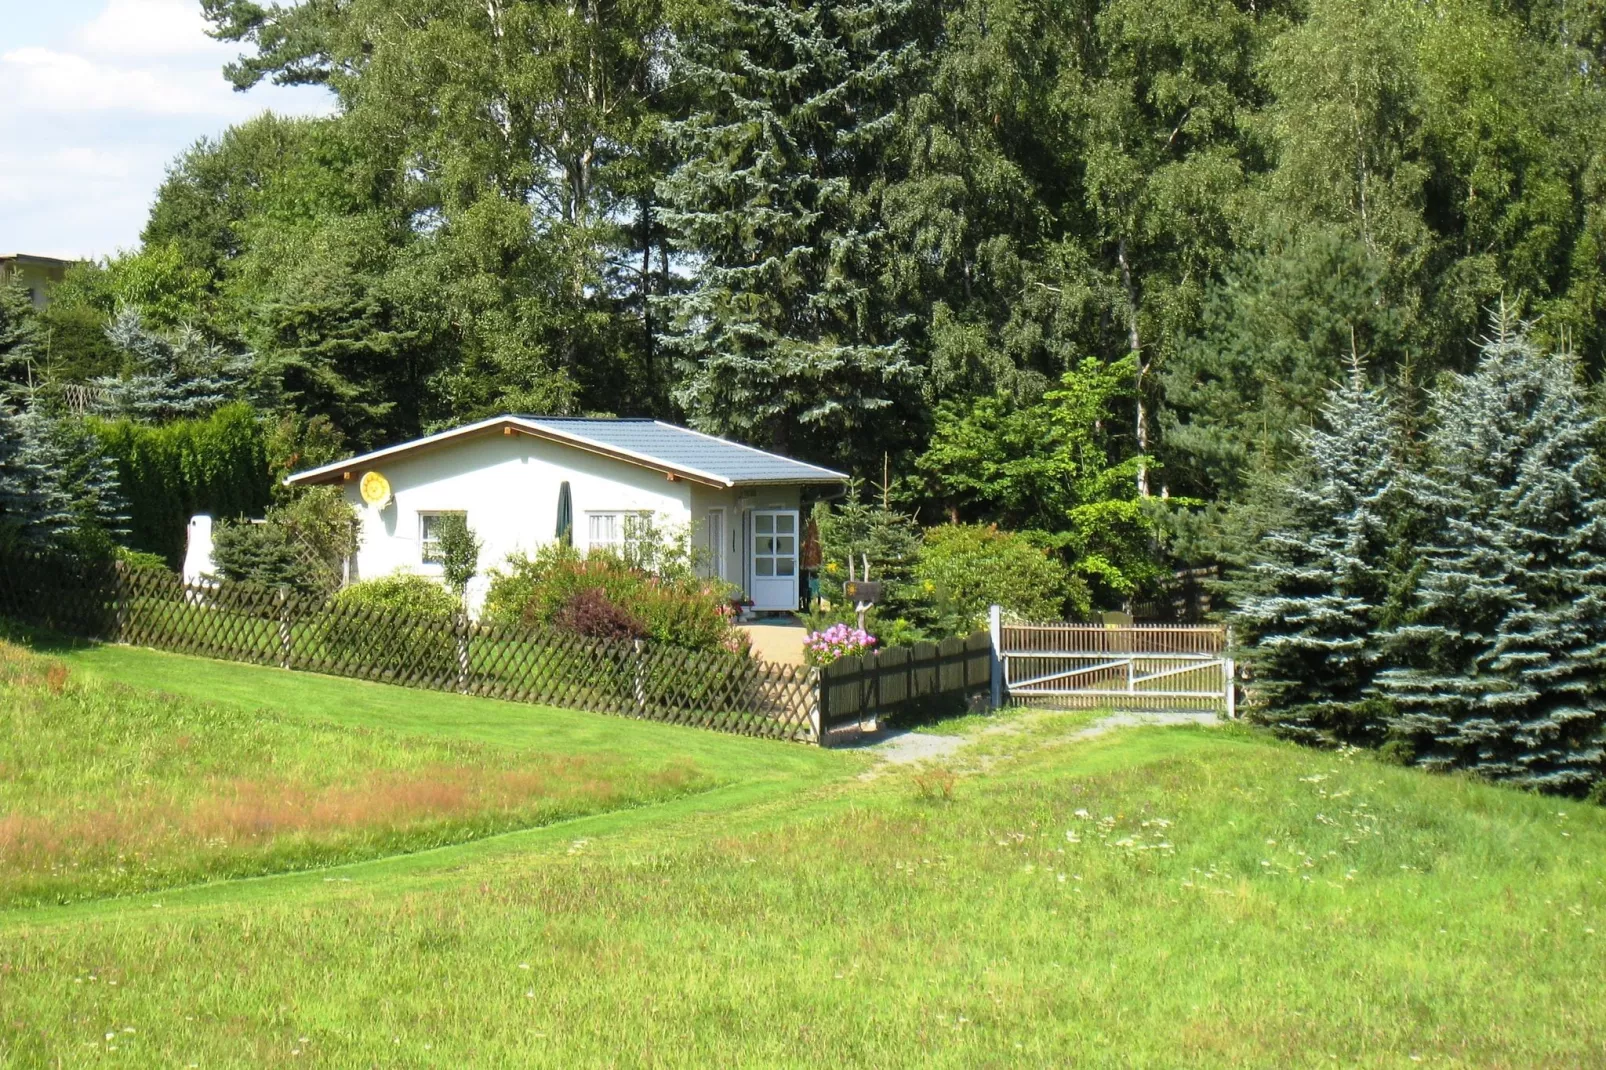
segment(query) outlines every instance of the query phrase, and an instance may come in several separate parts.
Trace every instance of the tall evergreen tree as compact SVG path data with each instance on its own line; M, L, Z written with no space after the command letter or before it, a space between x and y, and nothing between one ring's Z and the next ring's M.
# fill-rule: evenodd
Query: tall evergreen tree
M0 546L32 540L40 531L43 512L37 485L41 476L36 459L28 455L22 427L16 413L0 398Z
M37 373L34 366L39 356L38 322L29 292L18 280L0 283L0 392L10 391L15 392L17 388L31 386Z
M1255 559L1233 577L1230 587L1236 607L1233 617L1257 693L1256 716L1286 734L1307 741L1378 742L1377 718L1368 707L1373 679L1379 668L1381 616L1388 592L1390 532L1397 506L1399 451L1390 407L1382 390L1369 385L1360 360L1352 355L1350 371L1322 409L1324 424L1303 435L1304 462L1283 481L1271 504L1274 520L1255 548Z
M204 415L248 393L253 366L249 354L231 353L187 326L167 335L146 328L140 313L131 307L123 307L106 333L113 343L126 354L130 373L120 377L103 377L95 381L105 392L104 408L111 414L149 421L158 421Z
M900 83L913 59L911 44L898 32L911 7L909 0L733 0L723 18L696 28L676 44L673 68L701 92L701 108L668 132L683 161L659 186L660 218L689 259L694 277L686 290L657 299L667 320L663 342L680 363L675 399L696 427L823 457L845 457L877 438L870 417L916 374L897 322L878 302L876 281L884 260L884 230L878 218L879 180Z
M1601 732L1606 723L1606 476L1598 452L1599 423L1590 413L1576 362L1570 355L1545 355L1529 339L1527 329L1502 306L1475 372L1454 378L1434 399L1429 464L1417 492L1434 519L1410 619L1395 636L1403 666L1379 675L1382 689L1398 708L1390 731L1413 745L1418 761L1431 768L1468 768L1482 775L1549 790L1581 791L1601 774Z

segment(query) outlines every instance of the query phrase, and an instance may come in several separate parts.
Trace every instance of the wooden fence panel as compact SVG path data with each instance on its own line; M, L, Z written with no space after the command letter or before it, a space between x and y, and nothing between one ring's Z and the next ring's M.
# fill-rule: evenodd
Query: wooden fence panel
M1226 630L1218 626L1176 625L1110 626L1052 622L1037 624L1002 624L998 653L1004 687L1012 704L1048 705L1063 708L1103 708L1234 712L1234 672Z
M821 669L819 677L821 730L857 722L912 701L946 695L959 695L987 690L991 681L992 649L989 633L979 632L970 636L884 649L870 654L843 658Z

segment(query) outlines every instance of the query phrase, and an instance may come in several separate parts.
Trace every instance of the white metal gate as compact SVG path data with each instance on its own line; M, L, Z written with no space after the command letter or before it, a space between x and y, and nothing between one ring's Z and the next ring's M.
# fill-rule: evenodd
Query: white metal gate
M1151 625L1120 626L1068 623L1004 624L995 612L992 628L998 665L996 701L1075 708L1107 708L1158 710L1211 710L1235 717L1234 668L1224 627Z

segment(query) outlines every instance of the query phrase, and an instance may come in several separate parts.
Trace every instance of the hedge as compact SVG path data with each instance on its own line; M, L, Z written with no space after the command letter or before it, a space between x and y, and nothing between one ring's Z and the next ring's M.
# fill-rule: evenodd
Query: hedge
M129 547L161 556L173 569L182 566L188 518L201 512L222 520L261 514L271 502L271 484L264 430L249 405L239 403L223 407L209 417L150 426L123 419L115 421L91 420L91 425L117 467L120 486L129 506Z

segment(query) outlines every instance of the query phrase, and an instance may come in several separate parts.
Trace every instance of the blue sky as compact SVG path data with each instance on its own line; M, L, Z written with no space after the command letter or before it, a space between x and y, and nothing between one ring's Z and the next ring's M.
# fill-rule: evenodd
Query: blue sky
M197 140L268 109L287 114L328 113L331 97L319 89L263 86L246 94L235 93L220 69L239 49L207 38L198 0L0 0L0 253L19 252L68 257L98 257L136 246L152 199L169 163Z

